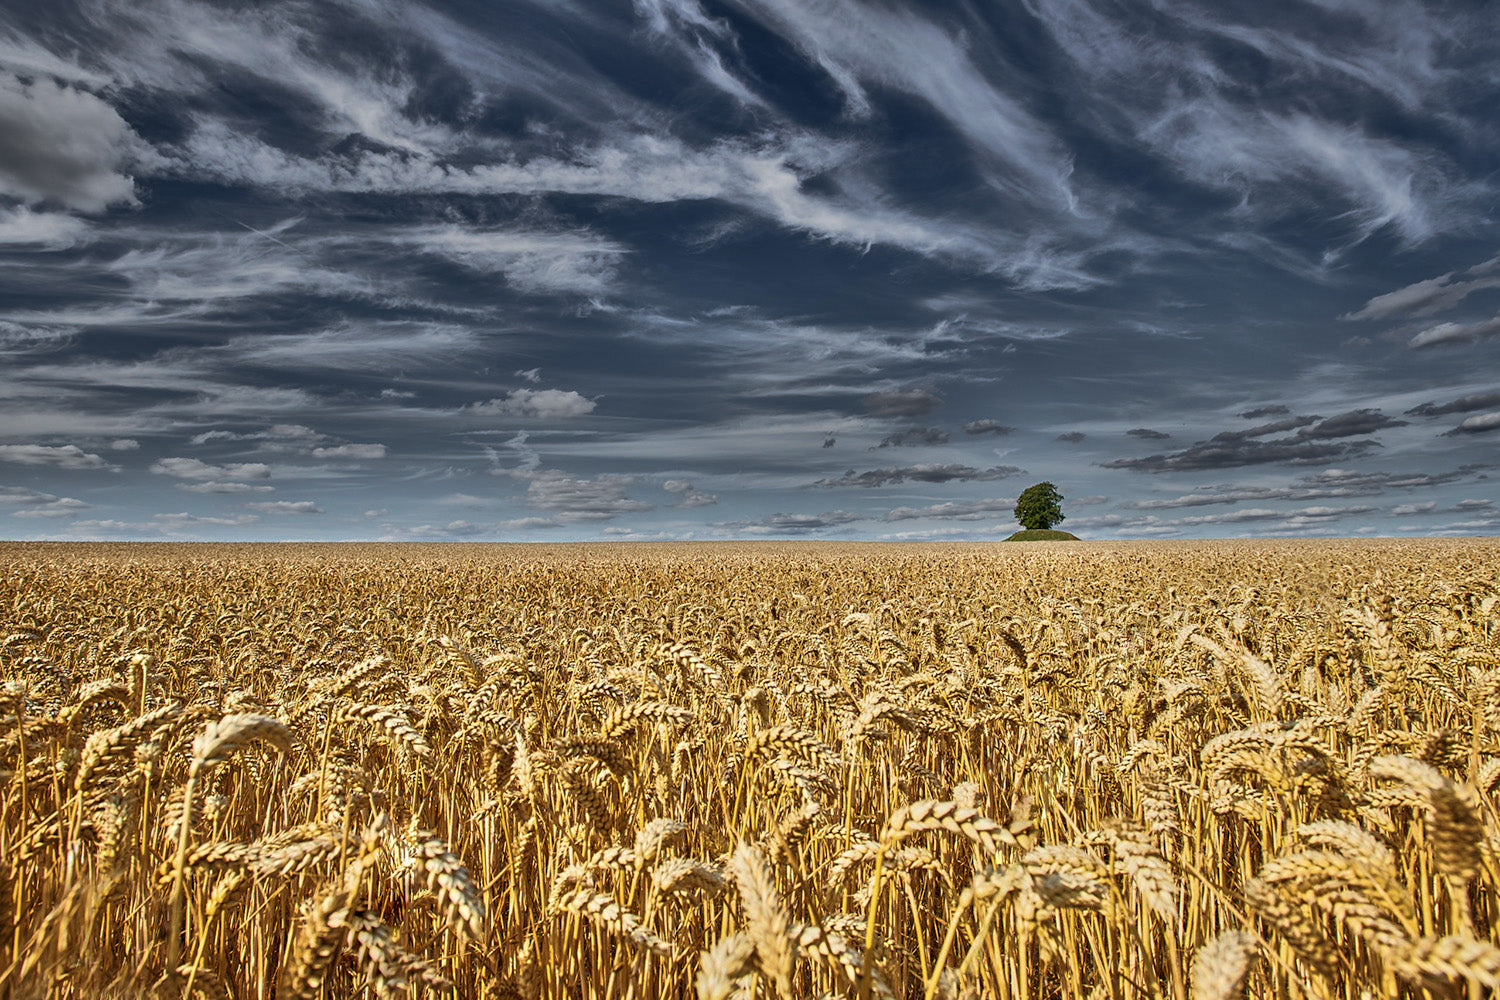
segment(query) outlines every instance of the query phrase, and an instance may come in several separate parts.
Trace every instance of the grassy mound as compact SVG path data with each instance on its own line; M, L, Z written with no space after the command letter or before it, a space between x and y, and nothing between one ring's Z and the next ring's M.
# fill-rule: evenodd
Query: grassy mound
M1028 529L1019 531L1008 537L1005 541L1078 541L1078 537L1066 531L1047 529Z

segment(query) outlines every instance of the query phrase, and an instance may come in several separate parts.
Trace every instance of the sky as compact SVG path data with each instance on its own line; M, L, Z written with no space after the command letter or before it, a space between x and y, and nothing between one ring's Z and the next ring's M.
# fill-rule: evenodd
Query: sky
M1487 3L1366 0L1004 0L896 3L885 0L316 0L59 0L0 7L0 538L188 540L995 539L1014 531L1014 498L1035 481L1056 483L1069 529L1083 538L1494 535L1500 527L1500 36Z

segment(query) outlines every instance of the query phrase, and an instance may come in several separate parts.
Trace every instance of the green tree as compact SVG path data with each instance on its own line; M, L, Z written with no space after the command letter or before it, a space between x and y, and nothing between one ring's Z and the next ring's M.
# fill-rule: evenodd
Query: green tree
M1021 493L1014 509L1014 518L1027 530L1043 530L1050 529L1064 520L1065 516L1061 509L1061 503L1064 498L1052 482L1042 482L1027 488Z

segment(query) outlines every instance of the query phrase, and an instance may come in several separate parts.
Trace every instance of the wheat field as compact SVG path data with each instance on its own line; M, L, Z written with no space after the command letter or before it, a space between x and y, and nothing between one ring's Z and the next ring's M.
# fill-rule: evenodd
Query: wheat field
M895 998L1338 998L1484 995L1500 988L1500 539L1013 545L742 544L594 546L0 544L0 997L32 997Z

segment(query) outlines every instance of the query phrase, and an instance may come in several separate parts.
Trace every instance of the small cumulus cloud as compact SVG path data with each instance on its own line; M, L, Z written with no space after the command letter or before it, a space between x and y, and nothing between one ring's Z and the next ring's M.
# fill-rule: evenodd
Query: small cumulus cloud
M126 438L113 440L109 446L111 450L118 451L134 451L140 448L139 442L135 439Z
M988 435L1003 436L1013 433L1015 428L1004 424L994 419L980 419L965 424L962 429L966 435Z
M547 419L557 419L581 416L592 412L596 405L595 401L571 390L517 388L508 392L505 396L493 398L485 402L472 404L464 409L476 414Z
M1125 433L1130 436L1146 440L1162 440L1169 439L1171 435L1157 430L1146 428L1134 428L1126 431Z
M1277 404L1263 406L1240 412L1238 416L1244 419L1259 419L1271 416L1280 416L1289 414L1290 410L1287 406Z
M266 501L247 503L247 507L267 514L287 514L300 515L321 514L325 512L312 501Z
M1085 440L1086 436L1085 432L1075 431L1065 432L1056 436L1055 440L1065 443L1077 443Z

